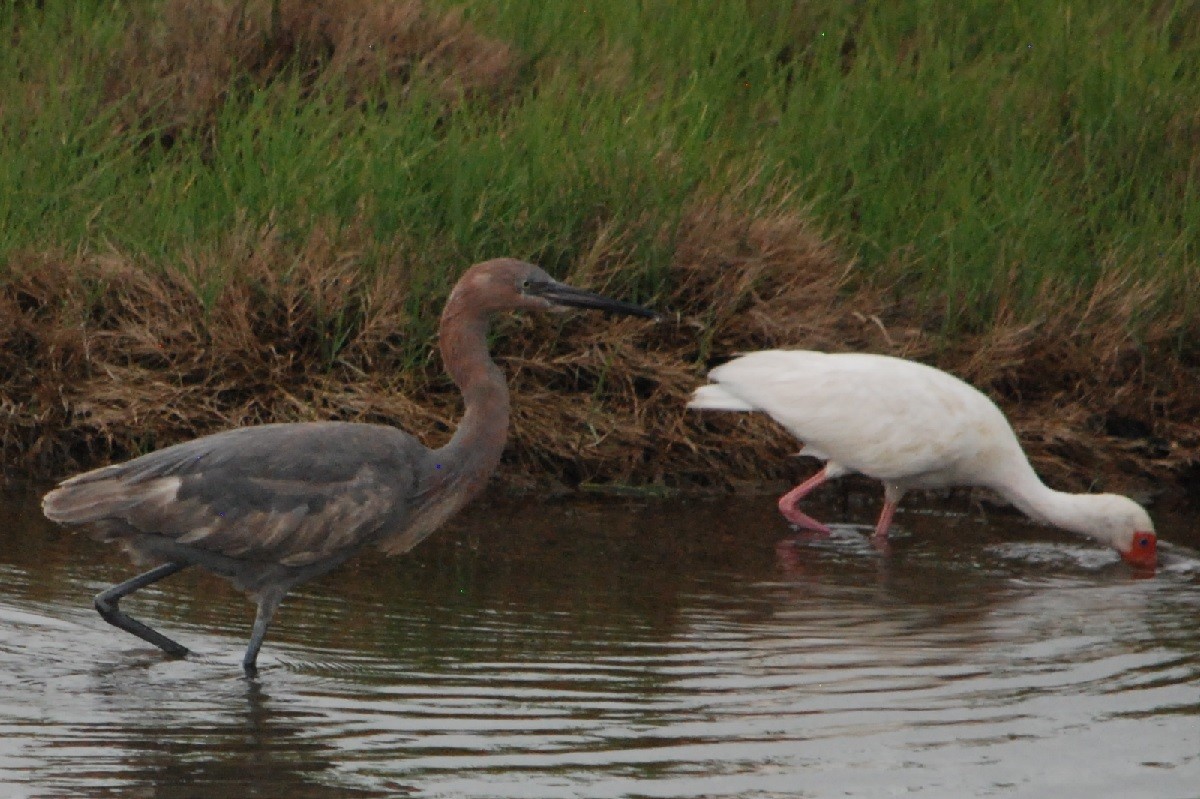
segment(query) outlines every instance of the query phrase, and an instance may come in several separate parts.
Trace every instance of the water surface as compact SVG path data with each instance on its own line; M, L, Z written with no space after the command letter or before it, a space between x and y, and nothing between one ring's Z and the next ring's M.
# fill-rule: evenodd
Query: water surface
M102 621L91 608L92 594L136 572L117 551L44 523L31 496L0 499L0 795L7 797L690 797L977 796L1186 798L1200 796L1200 544L1188 519L1159 519L1164 564L1153 577L1139 576L1100 546L999 513L902 510L890 550L880 553L866 539L875 507L808 506L819 519L844 521L828 539L797 538L776 514L773 499L504 501L476 505L408 556L388 561L371 554L288 597L266 642L258 679L244 679L239 666L254 607L222 582L190 570L135 595L121 606L199 653L175 661Z

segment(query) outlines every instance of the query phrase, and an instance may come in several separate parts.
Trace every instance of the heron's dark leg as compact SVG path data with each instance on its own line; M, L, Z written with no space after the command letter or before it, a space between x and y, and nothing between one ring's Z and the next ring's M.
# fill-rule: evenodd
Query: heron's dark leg
M286 591L276 588L267 588L259 596L256 618L253 626L251 638L243 660L243 666L246 673L251 676L257 673L256 661L268 627L275 612L285 595Z
M119 600L127 595L176 573L185 568L189 564L177 562L170 562L112 587L98 594L94 600L94 606L105 621L130 633L160 648L172 656L181 657L188 654L188 649L120 611L118 607Z

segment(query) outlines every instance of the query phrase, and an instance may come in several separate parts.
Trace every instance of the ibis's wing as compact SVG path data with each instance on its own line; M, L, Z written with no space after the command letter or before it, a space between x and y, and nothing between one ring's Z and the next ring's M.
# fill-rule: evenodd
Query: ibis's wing
M68 480L46 496L42 506L50 519L69 524L90 524L105 538L153 533L202 550L242 559L279 562L289 566L306 566L370 539L378 530L403 524L416 488L416 474L426 451L415 439L394 428L362 424L316 423L271 425L229 431L160 450L125 463L96 470Z

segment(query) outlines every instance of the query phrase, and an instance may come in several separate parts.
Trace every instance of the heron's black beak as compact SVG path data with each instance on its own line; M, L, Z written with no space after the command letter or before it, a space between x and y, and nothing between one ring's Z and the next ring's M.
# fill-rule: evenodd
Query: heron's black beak
M647 318L659 318L657 313L637 305L616 300L591 292L557 282L530 282L526 287L526 292L530 295L540 297L550 302L561 306L594 309Z

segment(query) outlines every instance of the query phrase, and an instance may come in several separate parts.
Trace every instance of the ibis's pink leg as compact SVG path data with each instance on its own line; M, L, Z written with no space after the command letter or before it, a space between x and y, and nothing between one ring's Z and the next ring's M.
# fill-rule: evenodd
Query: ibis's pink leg
M804 529L825 533L831 532L828 527L799 510L797 506L801 499L828 480L827 469L824 468L780 498L778 502L779 511L790 522Z
M885 498L884 504L874 532L874 538L879 541L886 540L891 523L898 504L898 501Z

